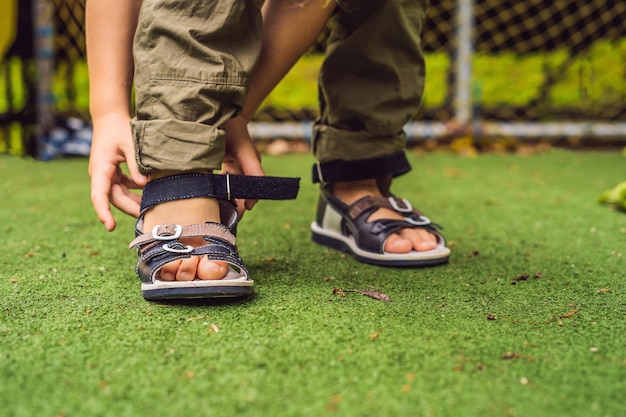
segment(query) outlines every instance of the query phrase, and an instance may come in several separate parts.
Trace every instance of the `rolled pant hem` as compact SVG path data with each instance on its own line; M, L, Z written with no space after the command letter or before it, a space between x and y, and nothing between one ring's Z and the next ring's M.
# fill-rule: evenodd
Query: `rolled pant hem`
M404 131L373 135L365 131L354 131L321 124L317 121L313 128L313 149L316 159L323 164L336 160L342 160L367 159L381 157L401 151L405 148L406 142L406 136Z
M198 170L220 170L224 154L224 132L213 126L177 120L142 120L132 119L133 138L135 143L137 165L142 174L148 174L155 171L177 171L182 172Z

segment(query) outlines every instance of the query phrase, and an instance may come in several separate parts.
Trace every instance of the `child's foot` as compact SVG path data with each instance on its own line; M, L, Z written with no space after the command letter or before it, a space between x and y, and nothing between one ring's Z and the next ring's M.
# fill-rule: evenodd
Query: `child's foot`
M156 205L145 213L144 220L144 231L150 230L160 224L171 223L183 225L199 224L207 222L220 222L219 205L216 199L206 198L193 198L166 202ZM195 279L208 280L219 280L227 275L229 268L227 263L218 261L209 261L206 257L194 256L180 260L174 261L164 266L159 272L159 279L165 281L190 281ZM205 244L202 238L181 239L181 243L196 247Z
M428 251L437 248L437 239L435 235L423 229L413 228L401 229L398 233L391 234L385 242L384 251L391 253L407 253L413 250L418 251ZM351 204L363 197L370 196L383 197L377 185L376 180L364 180L362 181L340 182L333 183L331 191L333 195L346 204ZM385 208L379 208L376 212L372 213L368 219L368 222L383 219L395 219L402 220L403 218L400 214Z

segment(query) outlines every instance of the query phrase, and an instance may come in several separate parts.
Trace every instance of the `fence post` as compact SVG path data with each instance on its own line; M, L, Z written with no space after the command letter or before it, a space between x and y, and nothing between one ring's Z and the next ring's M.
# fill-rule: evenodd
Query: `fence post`
M454 102L453 104L456 121L464 125L469 124L472 120L471 78L472 74L473 40L474 18L474 0L459 0L457 10L456 50L454 53L455 62L453 63L456 74L454 86Z
M54 6L52 0L32 0L34 40L34 54L36 63L37 79L36 94L37 94L35 107L37 124L36 133L35 144L36 157L41 156L41 140L54 124L53 113L54 98L52 88L52 80L54 68L54 54L53 45L54 37L53 20Z

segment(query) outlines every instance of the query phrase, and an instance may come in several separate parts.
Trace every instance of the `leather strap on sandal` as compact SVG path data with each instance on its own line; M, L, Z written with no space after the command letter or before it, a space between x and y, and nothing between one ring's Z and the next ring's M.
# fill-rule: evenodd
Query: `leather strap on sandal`
M215 223L207 223L188 226L167 224L156 226L151 233L143 233L130 243L130 247L138 246L139 258L136 268L137 275L145 283L152 283L159 270L166 264L179 259L183 259L195 256L207 256L211 260L225 262L235 267L247 277L247 271L237 251L235 244L235 238L226 226ZM202 236L206 242L203 246L193 247L183 243L178 239L193 236Z
M199 224L181 226L176 224L164 224L155 226L150 232L143 233L134 239L129 245L130 248L155 242L168 241L174 241L183 238L210 236L219 238L227 242L232 245L235 245L235 236L226 228L222 225L215 223L205 223Z
M319 226L332 228L332 224L325 226L325 218L328 214L328 208L343 220L339 223L335 223L337 228L334 232L339 233L345 237L351 235L359 249L376 254L384 254L384 245L386 240L391 234L403 229L410 228L424 229L436 235L440 243L445 241L438 231L441 227L413 208L407 200L391 196L386 198L366 196L349 205L342 202L328 190L322 190L319 203L317 223ZM392 210L401 215L403 219L383 219L367 221L371 214L381 208L386 208Z
M141 205L141 213L158 204L169 201L202 197L214 198L223 200L242 199L261 199L280 200L293 199L297 197L300 178L293 178L262 176L224 175L191 173L170 176L151 181L144 187Z
M368 196L360 199L351 205L349 207L347 214L352 218L356 218L361 215L364 211L369 210L373 207L377 208L386 208L394 211L406 217L414 215L420 216L422 215L418 210L414 209L408 201L404 199L400 199L392 196L386 197L378 197Z

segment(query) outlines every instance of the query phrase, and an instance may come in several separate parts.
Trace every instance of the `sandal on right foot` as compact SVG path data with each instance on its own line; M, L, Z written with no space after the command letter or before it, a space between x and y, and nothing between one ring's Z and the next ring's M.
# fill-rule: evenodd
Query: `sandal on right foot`
M234 175L193 174L181 174L162 178L149 182L144 189L142 198L141 211L136 227L136 237L129 246L137 248L139 258L137 263L136 272L142 282L142 295L148 300L207 298L228 297L241 297L253 294L253 283L238 253L235 243L237 213L234 199L294 199L297 195L299 184L299 178L253 177ZM201 197L218 199L220 206L220 215L222 224L211 222L191 225L161 224L147 231L143 230L144 218L145 213L156 205L164 202ZM224 278L216 280L169 281L160 279L159 273L164 266L176 260L188 258L193 256L206 256L208 260L224 262L229 265L229 270ZM184 244L181 239L202 237L205 243L197 248Z

